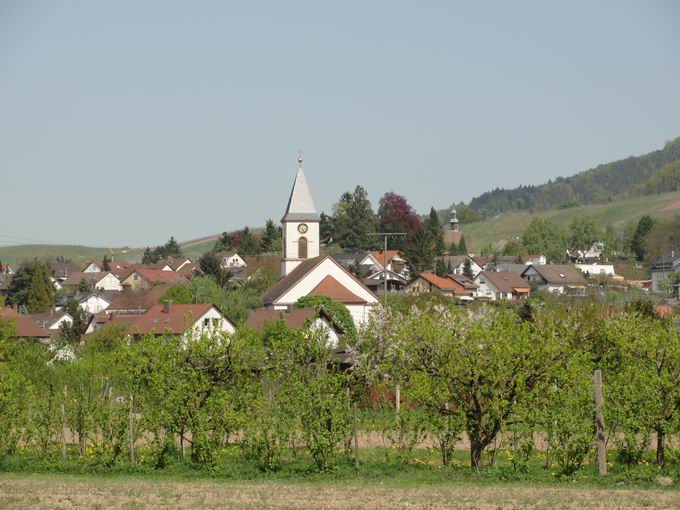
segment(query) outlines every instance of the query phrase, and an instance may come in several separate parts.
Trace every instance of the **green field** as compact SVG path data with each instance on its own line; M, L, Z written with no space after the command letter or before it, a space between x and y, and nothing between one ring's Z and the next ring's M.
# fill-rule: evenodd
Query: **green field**
M680 202L677 209L671 211L669 206L680 201L680 192L637 197L604 204L591 205L561 210L550 210L531 213L507 213L488 220L463 225L461 229L465 235L467 248L471 251L477 252L483 247L500 240L513 240L520 236L534 218L546 218L565 228L573 218L580 215L589 215L602 225L612 224L616 229L621 229L630 221L637 221L641 216L648 214L655 218L665 218L680 213Z
M655 218L665 218L680 213L680 192L638 197L605 204L591 205L561 210L550 210L531 213L507 213L488 220L463 225L462 229L465 235L468 249L473 252L478 252L482 247L500 240L511 240L520 236L534 218L546 218L562 226L566 227L575 216L584 215L590 216L603 225L611 224L618 229L622 229L628 221L637 221L643 214L648 214ZM104 254L110 253L109 248L99 248L76 245L19 245L0 247L0 262L15 264L34 257L42 258L54 258L59 255L76 262L103 258ZM181 242L184 255L194 259L213 247L218 235ZM122 249L113 248L119 258L132 262L141 260L144 248L129 248L126 253L121 253ZM678 207L674 209L668 207L678 202Z

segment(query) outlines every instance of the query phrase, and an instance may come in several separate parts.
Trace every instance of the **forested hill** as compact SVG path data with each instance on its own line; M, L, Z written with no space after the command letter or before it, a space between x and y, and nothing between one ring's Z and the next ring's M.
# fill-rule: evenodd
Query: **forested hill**
M663 149L639 156L634 156L602 165L566 178L561 177L542 185L532 186L523 186L513 189L495 189L472 199L468 205L484 217L492 217L499 213L511 211L533 211L607 202L617 198L644 193L652 193L650 186L646 186L662 168L672 162L680 161L680 137L667 143Z

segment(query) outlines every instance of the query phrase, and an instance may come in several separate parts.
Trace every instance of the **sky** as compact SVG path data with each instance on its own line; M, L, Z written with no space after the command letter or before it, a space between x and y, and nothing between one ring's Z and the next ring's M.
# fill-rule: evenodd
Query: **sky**
M495 188L540 183L610 161L655 150L680 134L680 4L677 0L463 1L191 1L148 0L78 1L0 0L0 246L34 241L101 246L144 246L162 243L172 235L183 241L281 218L295 176L297 151L304 150L306 174L318 209L330 212L341 193L361 183L375 205L388 190L405 195L419 213L443 207Z

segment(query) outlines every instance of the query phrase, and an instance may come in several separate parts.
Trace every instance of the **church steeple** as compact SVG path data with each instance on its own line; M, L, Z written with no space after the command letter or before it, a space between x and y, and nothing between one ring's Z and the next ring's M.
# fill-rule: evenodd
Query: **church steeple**
M281 275L285 276L304 260L319 256L319 224L320 218L316 211L306 177L304 173L302 151L298 158L298 168L285 213L282 219L283 229L283 259L281 265Z
M303 168L303 159L301 151L298 158L298 169L285 213L281 222L292 221L319 221L319 216L316 211Z

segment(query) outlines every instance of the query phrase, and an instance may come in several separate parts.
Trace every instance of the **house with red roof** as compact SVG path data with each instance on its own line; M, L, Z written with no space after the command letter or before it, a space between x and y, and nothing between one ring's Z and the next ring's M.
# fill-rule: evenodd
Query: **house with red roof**
M28 316L22 315L10 308L0 308L0 319L4 319L13 324L14 328L13 338L33 338L45 341L50 339L56 333L40 326Z
M423 293L438 292L445 295L454 296L467 300L472 299L476 289L476 285L465 277L457 275L451 275L442 277L430 272L422 272L405 287L404 292L418 294Z
M170 300L154 306L145 313L128 322L127 327L127 332L134 336L152 335L161 336L166 334L187 337L196 337L204 334L211 335L221 333L233 333L236 329L232 321L225 317L217 307L211 304L173 304Z
M135 292L149 288L155 285L169 283L182 283L187 280L186 275L173 271L167 271L160 269L151 269L144 267L134 267L121 277L121 284L124 289Z

